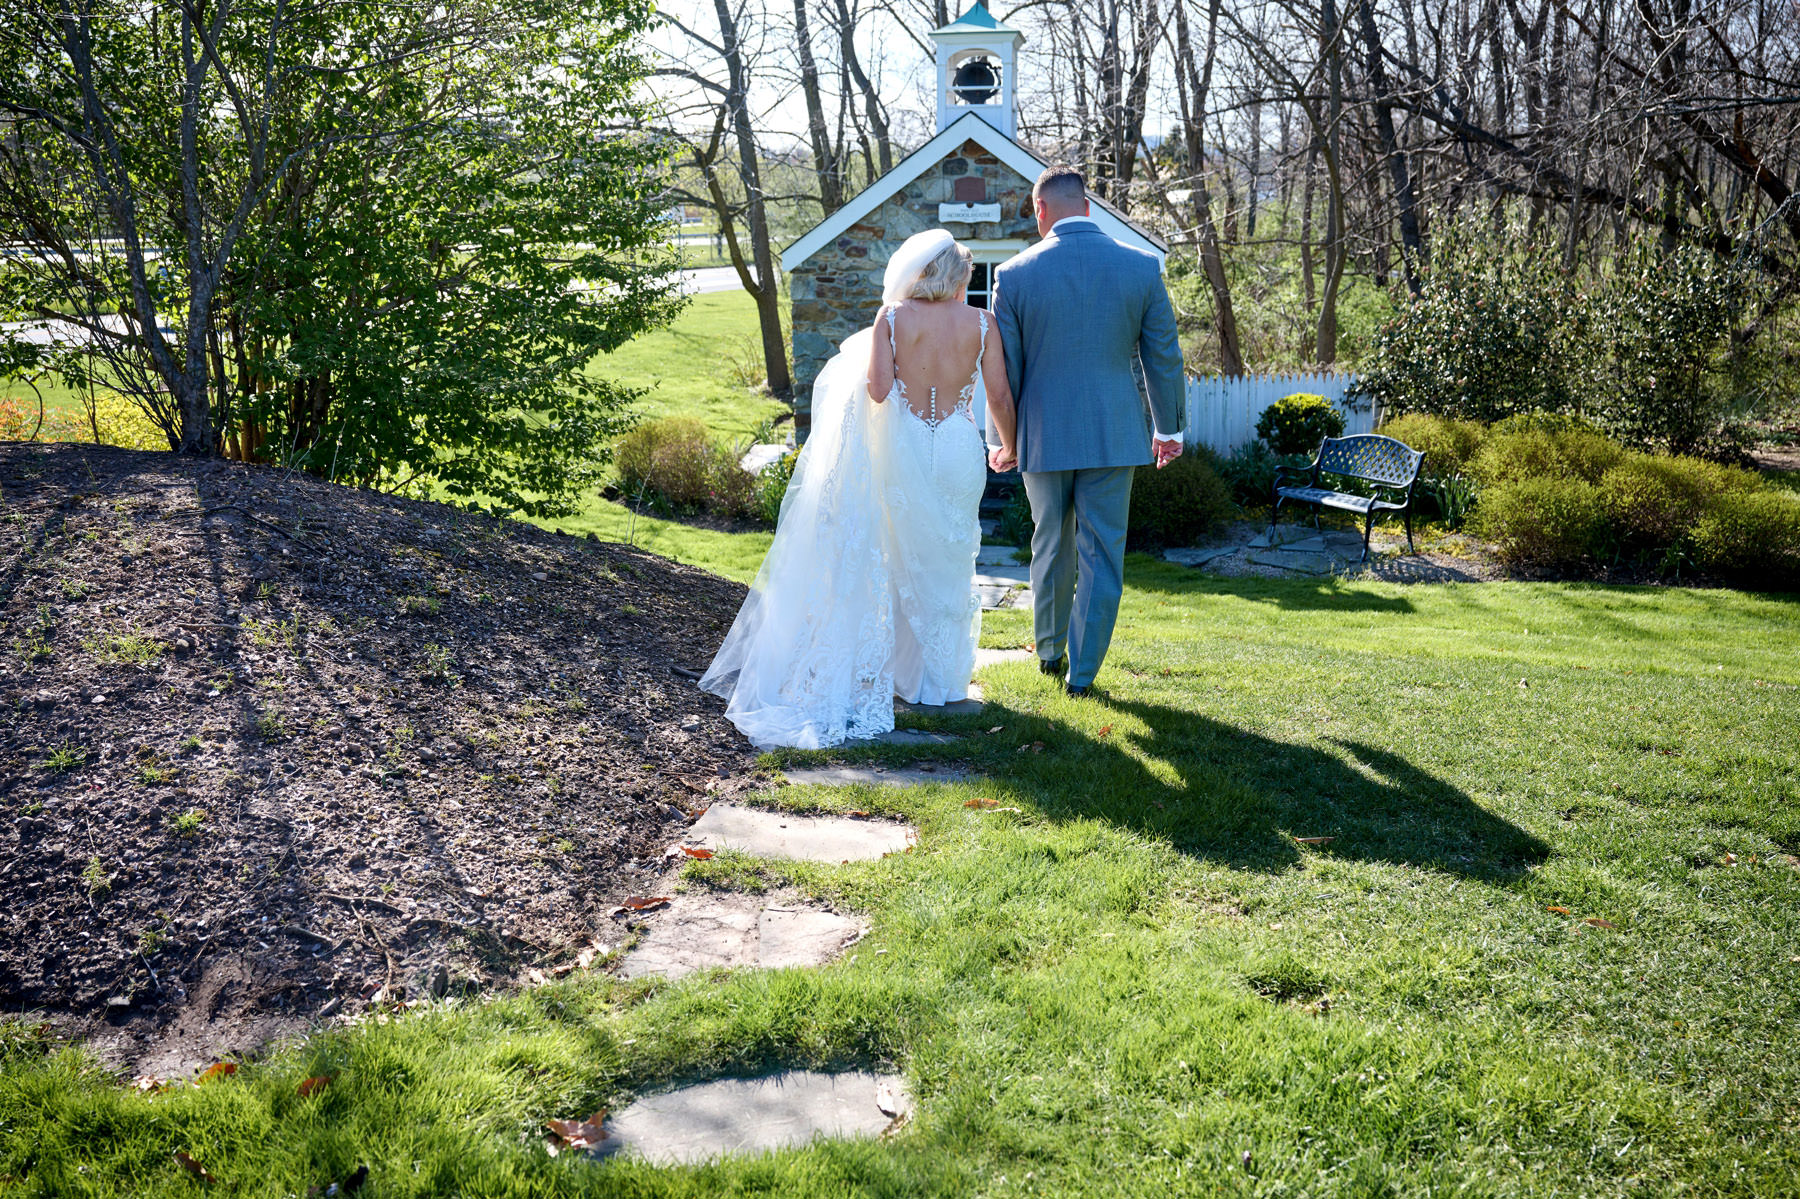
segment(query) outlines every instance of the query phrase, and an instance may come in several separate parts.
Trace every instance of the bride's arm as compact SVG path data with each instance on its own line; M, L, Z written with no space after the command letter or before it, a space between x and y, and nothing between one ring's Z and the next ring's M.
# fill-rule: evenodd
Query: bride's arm
M1017 449L1016 440L1017 415L1000 336L990 336L987 341L981 361L982 380L986 389L990 426L999 437L1004 456L1016 460Z
M887 311L884 306L876 315L871 342L871 356L867 379L869 395L877 403L884 402L893 386L895 376L893 350L885 324L887 317Z

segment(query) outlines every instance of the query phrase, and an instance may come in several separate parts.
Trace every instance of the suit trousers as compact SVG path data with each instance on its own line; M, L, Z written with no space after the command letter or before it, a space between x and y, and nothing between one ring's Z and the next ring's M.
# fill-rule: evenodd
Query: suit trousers
M1109 646L1122 593L1123 567L1134 466L1021 473L1034 519L1030 573L1033 595L1036 654L1048 662L1069 653L1068 686L1088 686L1096 676Z

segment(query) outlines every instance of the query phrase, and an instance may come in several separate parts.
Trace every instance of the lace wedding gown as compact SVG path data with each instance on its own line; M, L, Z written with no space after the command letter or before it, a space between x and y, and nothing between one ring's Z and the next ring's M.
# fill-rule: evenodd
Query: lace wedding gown
M813 431L796 464L769 552L729 633L700 685L728 700L727 717L759 747L821 748L893 729L893 698L936 705L966 697L982 614L972 581L980 542L978 506L986 481L985 451L972 408L985 395L978 354L966 386L953 398L905 382L907 365L896 360L894 385L883 403L872 403L866 382L872 331L850 337L814 382ZM893 307L883 312L891 348L896 348ZM988 316L980 313L981 343L985 350Z

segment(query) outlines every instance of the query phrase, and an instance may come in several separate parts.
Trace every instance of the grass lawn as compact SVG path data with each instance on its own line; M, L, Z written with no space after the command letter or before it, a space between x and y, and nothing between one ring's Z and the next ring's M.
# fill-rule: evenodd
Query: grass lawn
M983 781L912 790L791 789L781 795L794 808L883 811L918 823L916 852L836 868L721 858L689 864L683 886L761 887L784 881L869 915L874 932L846 958L822 970L718 971L666 985L583 975L479 1006L437 1004L274 1053L225 1080L153 1096L135 1094L67 1048L48 1052L20 1025L7 1037L0 1098L0 1190L27 1195L199 1193L172 1153L191 1153L235 1195L295 1196L368 1163L373 1196L725 1195L1793 1196L1800 1168L1800 751L1800 609L1793 599L1728 592L1535 584L1427 586L1215 579L1136 556L1100 700L1067 701L1027 662L986 671L987 713L949 723ZM692 1169L546 1157L542 1125L674 1083L786 1066L902 1069L920 1100L913 1122L886 1141L828 1144ZM1010 646L1029 636L1025 613L989 614L984 640ZM755 555L748 542L716 560L730 574ZM321 1074L335 1081L305 1100L296 1085ZM1019 812L970 809L982 797Z
M637 338L612 353L595 357L588 370L633 387L652 389L636 410L648 418L676 415L699 417L718 438L734 441L748 438L758 425L790 410L785 404L751 391L739 378L735 363L754 364L760 378L760 345L755 304L745 292L737 291L697 295L669 327Z

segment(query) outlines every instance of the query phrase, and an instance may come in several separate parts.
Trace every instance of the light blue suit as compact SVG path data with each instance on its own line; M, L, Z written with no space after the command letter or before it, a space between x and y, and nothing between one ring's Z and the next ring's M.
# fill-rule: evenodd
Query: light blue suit
M1020 468L1035 519L1031 569L1037 654L1050 662L1069 652L1068 685L1086 687L1098 672L1110 642L1123 586L1122 572L1133 470L1151 463L1152 413L1157 434L1171 438L1184 430L1185 378L1174 316L1155 255L1116 243L1093 222L1069 222L998 269L992 306L1017 407Z

